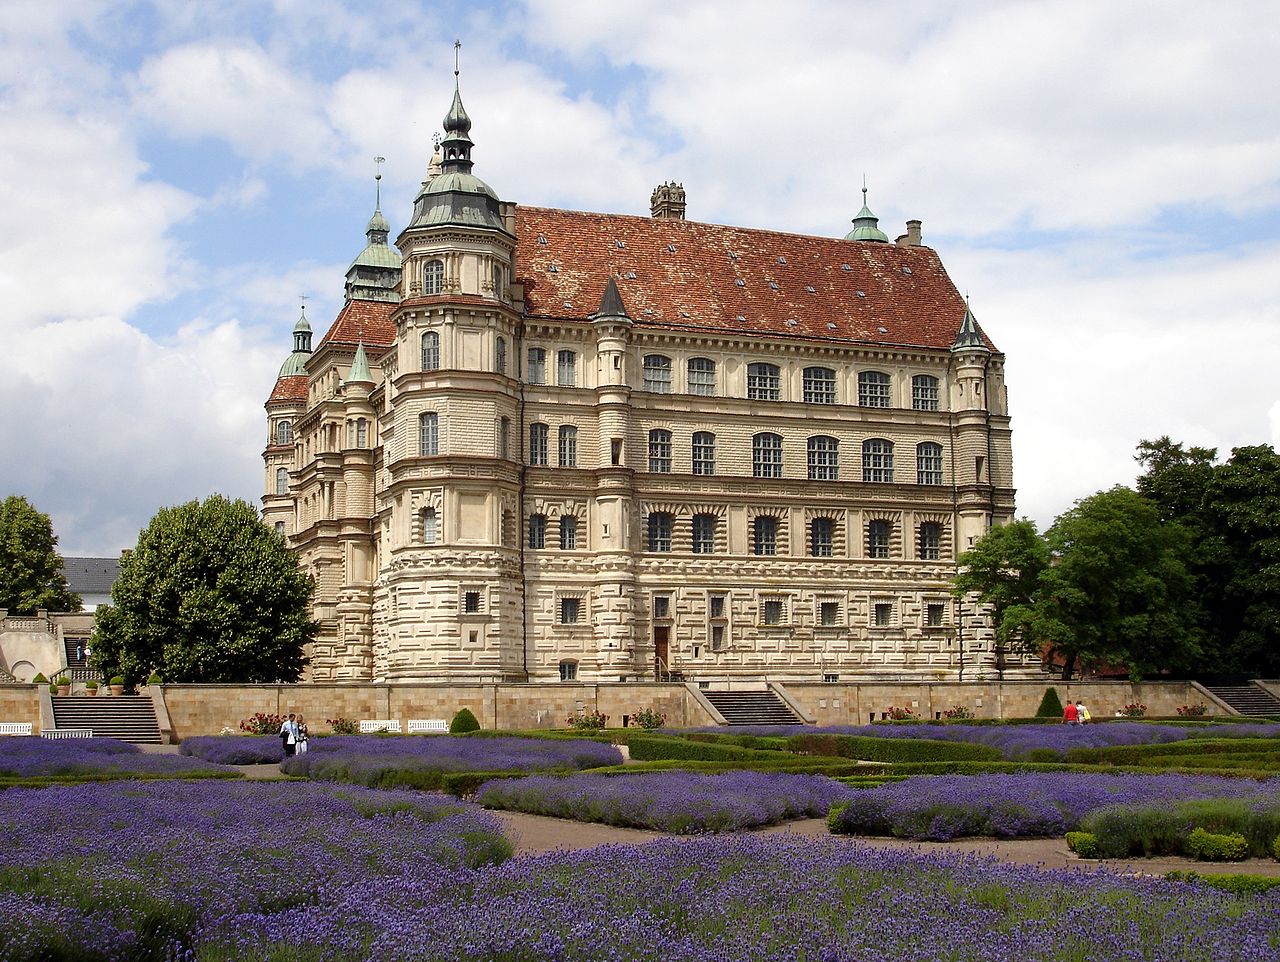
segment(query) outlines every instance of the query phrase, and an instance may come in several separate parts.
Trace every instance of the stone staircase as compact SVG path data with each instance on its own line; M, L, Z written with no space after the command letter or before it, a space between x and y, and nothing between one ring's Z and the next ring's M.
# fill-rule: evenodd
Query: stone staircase
M63 696L51 698L55 727L61 729L91 729L95 737L108 737L139 744L162 744L162 739L153 704L149 696L109 696L102 694L96 696Z
M1206 689L1241 715L1252 716L1280 715L1280 700L1265 689L1253 683L1239 685L1205 685Z
M736 726L788 725L803 725L802 721L774 691L706 691L701 692L725 719L727 725Z
M65 674L73 681L85 681L97 679L99 675L89 667L87 659L84 655L84 650L88 643L86 638L64 637L64 651L66 666Z

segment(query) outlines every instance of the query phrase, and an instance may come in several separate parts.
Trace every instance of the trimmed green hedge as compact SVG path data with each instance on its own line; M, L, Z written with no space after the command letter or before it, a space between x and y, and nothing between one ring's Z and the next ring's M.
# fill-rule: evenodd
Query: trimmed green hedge
M1164 878L1174 882L1197 883L1238 895L1258 895L1263 894L1280 885L1280 877L1272 877L1235 873L1213 874L1202 874L1192 871L1172 871L1165 874Z
M904 738L878 738L867 736L808 734L787 737L786 742L789 749L797 753L809 755L836 756L889 763L910 762L993 761L1003 757L999 749L991 746L964 742L951 742L928 739Z

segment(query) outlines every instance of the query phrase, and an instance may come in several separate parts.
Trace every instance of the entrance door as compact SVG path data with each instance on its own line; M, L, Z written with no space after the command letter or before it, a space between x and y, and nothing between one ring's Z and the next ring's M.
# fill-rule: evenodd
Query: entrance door
M669 660L669 626L654 626L655 681L664 681L670 669Z

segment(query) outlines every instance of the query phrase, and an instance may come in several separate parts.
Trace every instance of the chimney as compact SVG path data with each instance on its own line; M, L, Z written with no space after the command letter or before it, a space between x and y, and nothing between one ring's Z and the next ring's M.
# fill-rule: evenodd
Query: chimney
M655 188L651 196L651 217L657 219L685 219L686 204L685 193L682 185L677 183L664 183Z
M907 233L898 237L895 242L899 246L922 246L921 233L922 222L916 219L906 221Z

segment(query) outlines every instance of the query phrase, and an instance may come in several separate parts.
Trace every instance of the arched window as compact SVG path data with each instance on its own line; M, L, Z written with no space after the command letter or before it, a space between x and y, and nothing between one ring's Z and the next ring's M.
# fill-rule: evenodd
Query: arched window
M643 390L655 393L670 393L672 388L672 363L670 358L662 355L650 354L643 357L643 377L642 384Z
M576 467L577 455L577 439L578 431L577 427L570 425L561 425L558 430L558 466L571 468Z
M651 512L648 516L648 531L647 546L649 551L658 552L670 552L672 548L672 537L673 519L671 513L661 512Z
M423 295L437 294L442 291L444 266L442 260L433 260L426 263L423 269Z
M834 370L823 367L808 367L803 370L803 400L807 403L836 404L836 375Z
M569 350L560 350L557 354L557 385L572 387L576 385L576 352Z
M753 436L753 476L759 478L779 478L783 477L782 464L782 438L779 434L767 433L760 433Z
M422 359L422 371L432 371L440 368L440 340L438 332L430 331L423 334L421 339Z
M924 522L919 525L919 559L924 560L941 560L942 528L941 524L934 522Z
M528 519L528 547L532 549L540 549L545 548L545 544L547 521L546 516L541 514L531 514Z
M838 481L838 439L828 436L815 436L808 439L807 449L808 465L808 479L813 480Z
M548 466L548 425L536 422L529 425L529 442L528 463L532 466Z
M893 481L893 444L885 439L873 439L864 440L862 451L863 469L863 481L871 483L888 483Z
M438 522L436 510L432 507L426 507L421 510L421 542L425 545L435 545L438 537Z
M275 491L276 495L287 495L289 492L289 472L287 468L277 468L276 475Z
M884 559L889 557L892 526L890 522L885 520L872 520L867 525L866 557L871 558Z
M716 392L716 364L712 359L698 357L690 359L687 366L688 393L696 395L714 396Z
M912 379L912 407L916 410L935 411L939 409L939 381L937 377L926 375L915 375Z
M565 550L574 550L576 546L576 540L578 521L576 517L565 515L559 519L559 531L560 549Z
M780 400L780 368L776 365L765 363L753 363L748 365L747 382L747 395L749 399L766 400Z
M701 431L692 433L692 472L696 475L715 475L715 435L710 432Z
M943 450L940 444L933 442L923 442L917 445L917 483L923 485L943 485Z
M830 518L813 518L810 524L810 555L816 557L830 557L833 553L835 522Z
M649 471L656 473L670 473L672 468L672 432L662 429L654 429L649 432L648 450L649 454Z
M276 434L276 443L279 445L286 445L292 443L292 426L290 420L283 420L277 423Z
M756 555L776 555L777 551L778 519L772 516L758 515L753 520L752 552Z
M864 371L859 373L858 378L859 406L886 408L890 407L891 389L890 376L886 373L874 371Z
M714 553L717 524L717 519L714 514L693 514L692 521L692 553Z
M439 421L437 412L426 412L421 414L419 419L420 441L419 455L424 456L436 456L439 452Z
M507 370L507 345L506 340L503 336L498 336L495 343L495 359L494 363L496 372L505 375Z
M540 385L546 383L546 350L541 348L528 348L526 377L527 383Z

